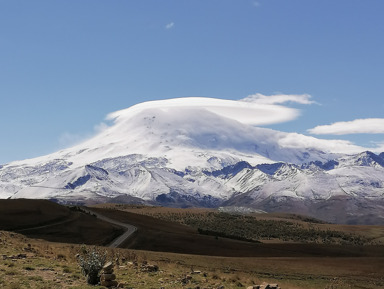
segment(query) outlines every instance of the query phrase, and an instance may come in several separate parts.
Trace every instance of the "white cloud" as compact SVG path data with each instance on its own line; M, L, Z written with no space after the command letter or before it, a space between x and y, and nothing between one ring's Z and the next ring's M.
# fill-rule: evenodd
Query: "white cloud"
M264 96L259 98L260 101L229 100L198 97L188 97L145 102L135 105L127 109L111 113L107 118L114 121L116 125L122 124L122 127L131 122L142 112L146 110L161 111L167 115L169 114L169 122L173 122L173 117L178 114L188 114L194 117L199 115L199 110L194 109L203 109L221 116L246 124L257 126L286 122L295 119L300 116L300 110L273 103L282 103L288 101L292 101L300 103L309 104L313 103L308 95L299 96L285 95L279 95L279 97L270 96L269 101L264 101ZM261 141L265 141L268 137L272 137L271 142L277 142L280 147L287 148L314 148L325 152L342 153L355 153L367 150L378 151L378 147L383 144L376 144L371 148L367 148L357 145L350 141L344 140L337 140L319 139L312 136L308 136L297 133L291 133L279 132L269 134L264 132L269 130L263 130L259 137ZM217 130L223 129L218 125ZM202 129L199 125L196 130ZM224 124L222 128L227 128Z
M259 7L261 5L259 1L253 1L252 4L254 7Z
M308 94L292 95L293 94L285 95L287 94L265 95L261 94L257 93L258 94L251 95L241 100L243 101L262 104L281 104L289 102L293 102L301 104L313 104L317 102L315 102L311 100L312 96Z
M350 141L344 140L329 140L321 139L296 133L288 133L285 137L281 138L278 142L282 147L291 148L306 148L310 147L315 148L319 150L327 152L340 153L356 153L369 149L356 145Z
M108 128L110 127L106 124L107 123L102 122L99 124L94 126L94 130L96 133L100 133L104 131Z
M174 22L170 22L172 23L168 23L165 27L166 29L170 29L174 27L175 23L174 25Z
M158 108L165 109L170 107L191 108L203 108L209 111L228 118L244 123L254 125L266 125L287 122L295 119L300 116L300 111L296 109L275 104L265 103L255 101L243 100L238 101L199 97L185 97L183 98L179 98L164 100L144 102L133 106L127 109L115 112L108 115L107 119L114 119L116 120L129 118L145 109L151 109Z
M291 102L303 104L309 104L314 103L309 95L278 95L266 96L258 94L243 100L229 100L199 97L188 97L144 102L137 104L126 109L110 113L106 119L114 121L110 127L103 123L95 127L95 131L99 133L97 141L91 140L94 144L102 143L108 139L108 143L121 141L120 139L133 134L132 130L127 130L130 132L124 135L125 128L131 128L130 124L143 117L142 112L147 116L146 111L148 110L150 115L158 115L168 118L164 123L171 123L179 118L174 117L180 115L189 117L193 125L191 131L203 131L205 122L211 125L216 118L211 113L217 114L226 118L230 127L239 127L239 138L243 137L240 128L244 127L228 120L229 119L254 126L266 125L285 122L293 120L300 116L300 110L282 105L280 103ZM336 140L319 139L312 136L307 136L297 133L274 132L272 129L260 129L260 134L252 134L256 138L263 142L270 138L271 143L276 142L280 147L287 148L314 148L325 152L342 153L356 153L366 150L370 150L376 152L380 152L384 150L384 143L373 143L371 148L359 146L350 141L344 140ZM64 134L62 140L66 146L80 142L83 138L78 135ZM218 131L227 129L226 121L224 120L214 127ZM195 118L199 118L202 114L206 117L200 122L196 122ZM109 135L113 135L117 136L116 140L111 139ZM225 136L227 134L223 132L218 134ZM207 114L203 110L211 112Z
M314 128L308 130L309 133L319 135L323 135L327 134L334 135L359 134L363 133L368 134L384 134L384 118L369 118L367 119L358 119L351 121L341 122L337 122L329 125L325 125L317 126Z
M59 137L59 146L62 147L69 147L80 143L85 140L85 137L79 134L70 133L68 132L63 132Z
M73 146L79 144L104 131L110 127L106 124L107 123L102 122L99 124L94 126L94 132L92 133L88 133L80 134L82 133L74 134L76 133L65 132L60 135L58 140L60 148L64 148Z
M372 142L374 146L375 145L374 151L377 152L384 152L384 141L382 142Z

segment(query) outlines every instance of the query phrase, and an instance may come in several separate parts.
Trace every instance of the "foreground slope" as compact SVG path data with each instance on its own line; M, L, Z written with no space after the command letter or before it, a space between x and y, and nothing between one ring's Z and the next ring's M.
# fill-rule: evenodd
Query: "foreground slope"
M284 289L312 288L316 289L333 288L382 288L384 284L382 277L384 273L383 257L318 257L314 258L304 257L250 257L246 258L232 257L217 257L119 249L97 248L102 252L107 252L109 259L119 264L115 269L114 273L119 281L127 288L181 288L185 287L216 288L223 286L227 288L246 288L254 284L271 283L277 283ZM86 284L86 278L82 275L76 256L84 251L84 246L59 243L51 243L41 240L31 239L15 233L0 231L0 236L2 243L0 250L3 260L0 264L0 287L5 288L72 288L91 289L96 287ZM147 272L141 269L143 264L156 264L160 269L156 272Z
M39 158L9 163L0 167L0 198L43 198L69 203L97 203L109 201L135 203L160 204L170 206L199 206L214 207L226 205L239 206L249 206L268 211L301 212L333 222L380 223L384 221L382 199L384 179L383 156L368 152L345 155L338 150L329 151L329 142L293 133L286 133L258 127L247 122L257 110L248 104L231 106L232 102L215 101L201 98L192 98L143 103L109 115L114 123L96 136L76 146Z

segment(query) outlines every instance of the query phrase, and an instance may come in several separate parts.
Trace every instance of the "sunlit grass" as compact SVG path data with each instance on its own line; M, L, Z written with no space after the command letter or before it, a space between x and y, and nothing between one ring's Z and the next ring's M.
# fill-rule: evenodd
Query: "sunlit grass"
M382 276L383 270L380 266L383 262L382 258L248 258L233 258L175 254L169 253L101 248L108 251L108 259L114 262L117 281L124 284L125 288L178 288L219 288L223 285L225 289L245 288L249 286L265 282L270 283L278 283L282 289L319 288L377 288L384 286ZM0 249L0 258L4 258L0 263L0 288L60 289L65 288L83 289L100 288L86 284L86 279L82 274L76 256L82 249L81 245L62 244L30 239L18 234L0 231L0 238L2 242ZM157 264L160 270L153 272L146 272L141 269L143 264ZM25 259L22 254L26 255Z

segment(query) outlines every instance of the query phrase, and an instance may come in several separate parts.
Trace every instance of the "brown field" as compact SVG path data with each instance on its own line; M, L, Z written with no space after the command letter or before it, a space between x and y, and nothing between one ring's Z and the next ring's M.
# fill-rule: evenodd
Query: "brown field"
M122 232L120 228L100 220L90 215L77 210L72 210L67 207L45 200L34 200L19 199L15 200L0 200L0 230L9 230L21 233L26 236L33 238L51 241L84 244L102 245L107 244Z
M44 200L36 200L16 199L14 200L0 200L0 229L7 230L15 230L38 226L56 222L64 221L71 216L71 211L66 207Z
M384 245L384 226L378 225L351 225L333 224L327 223L311 218L305 216L281 213L258 214L254 213L249 215L258 220L264 220L285 221L299 224L305 228L312 227L319 230L325 230L336 231L348 234L359 236L367 240L367 243L372 244ZM172 219L184 225L183 217L176 219L172 216L185 216L196 215L201 217L199 218L207 218L208 214L216 212L218 211L214 209L196 208L189 208L183 209L177 208L155 207L136 205L114 204L100 204L93 207L98 208L104 208L148 216L163 220ZM258 239L264 243L282 243L282 240L266 239Z
M368 246L348 246L317 244L287 243L255 243L233 240L225 238L217 238L199 234L196 229L173 222L169 222L148 216L114 209L94 208L93 210L114 219L134 225L139 228L135 238L129 241L124 247L133 249L166 252L194 254L216 256L241 257L359 257L363 256L368 257L384 257L384 247L372 245Z
M317 288L329 289L334 288L384 288L384 249L383 245L347 246L306 243L302 244L276 241L271 243L247 242L198 234L196 229L177 223L148 216L148 211L159 213L199 213L203 215L210 210L196 209L141 208L108 205L110 209L93 207L92 209L114 219L138 226L138 232L120 249L98 248L108 252L108 259L114 261L117 280L125 284L125 288L242 288L263 282L278 283L282 289ZM99 286L87 286L75 256L83 247L74 243L103 244L107 234L116 233L116 228L100 221L88 214L44 201L31 202L23 200L20 206L4 206L1 200L0 228L14 226L20 233L0 231L0 288L43 288L103 288ZM369 236L373 240L380 240L383 236L383 226L343 226L327 224L317 224L325 227ZM256 216L257 218L288 219L303 223L302 217L282 214ZM159 272L142 272L139 265L145 262L159 265ZM188 275L192 276L186 283L182 280ZM139 262L138 268L131 263L135 261ZM200 271L200 274L191 274L192 271ZM41 239L57 241L52 243ZM26 257L19 258L20 253ZM28 211L22 214L24 208Z
M106 250L109 260L114 260L117 280L125 285L125 288L135 288L139 289L152 288L240 288L265 282L272 283L278 283L283 289L316 288L384 288L384 258L340 258L276 257L220 257L120 249L110 249L99 247L99 250ZM82 250L82 246L74 244L52 243L46 241L31 239L15 233L0 231L0 254L3 258L0 262L0 288L32 288L39 289L62 288L87 289L104 287L87 285L76 259L75 255ZM160 270L156 272L142 272L139 265L145 262L158 265ZM188 275L192 276L186 285L182 280ZM138 261L139 267L132 266L134 261ZM191 274L192 271L200 271L200 274ZM24 253L25 257L17 257Z

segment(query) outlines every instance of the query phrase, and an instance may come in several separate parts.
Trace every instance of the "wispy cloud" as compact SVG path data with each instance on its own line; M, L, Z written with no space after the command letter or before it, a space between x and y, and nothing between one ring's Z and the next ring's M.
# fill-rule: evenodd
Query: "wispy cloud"
M368 118L366 119L358 119L351 121L342 122L338 122L328 125L321 125L314 128L308 130L309 133L319 135L336 135L359 134L384 134L384 118Z
M265 95L257 93L258 94L251 95L241 100L243 101L262 104L281 104L289 102L292 102L302 104L313 104L317 102L311 100L312 96L308 94L292 95L294 94L283 94L269 95Z
M86 138L84 135L71 133L69 132L65 132L60 135L58 140L60 148L64 148L72 146L80 143L86 139Z
M118 121L127 117L131 117L132 113L139 112L146 109L174 107L187 108L195 108L200 107L219 115L244 123L254 125L268 125L292 121L300 116L300 110L282 105L274 104L290 101L286 99L294 99L284 95L280 95L282 99L275 99L275 101L257 101L254 99L247 98L239 101L208 98L198 97L189 97L147 102L136 105L127 109L115 112L108 115L107 119ZM301 100L299 96L296 102L300 101L304 102L305 96ZM312 103L307 101L306 103Z
M172 29L174 26L175 25L174 22L171 22L169 23L164 27L168 30L168 29Z
M375 149L373 149L377 152L384 152L384 141L380 142L372 142L375 147Z
M324 151L336 153L355 153L363 151L369 149L356 145L350 141L344 140L340 140L334 139L332 140L320 139L310 136L306 136L302 134L296 133L288 133L278 141L279 145L283 147L290 148L306 148L310 147L315 148L321 151ZM373 150L372 148L369 150Z
M58 139L58 144L60 148L65 148L73 146L81 143L89 139L95 135L100 133L104 131L109 127L106 123L102 122L99 124L94 126L93 133L85 133L83 134L79 133L75 133L65 132L60 135Z
M259 1L253 1L252 4L254 7L259 7L261 5Z

